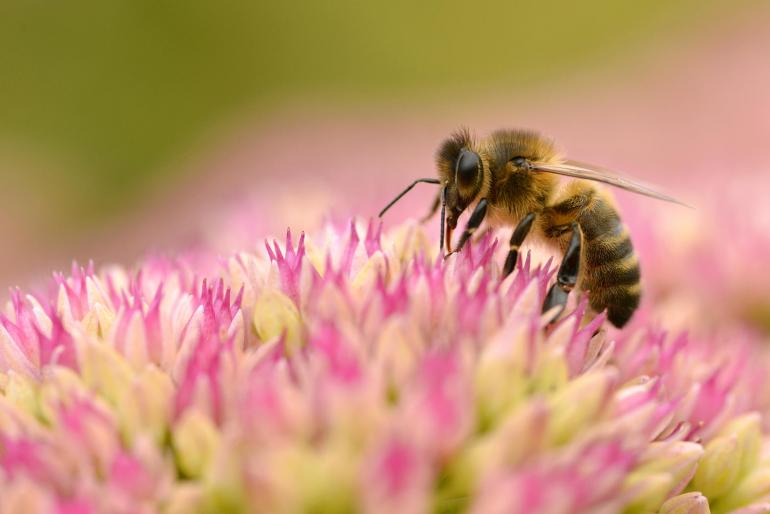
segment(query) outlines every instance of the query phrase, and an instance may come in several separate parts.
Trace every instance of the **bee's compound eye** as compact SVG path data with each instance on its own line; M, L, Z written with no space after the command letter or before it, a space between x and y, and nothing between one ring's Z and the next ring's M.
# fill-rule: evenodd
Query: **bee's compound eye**
M462 186L469 186L475 184L480 168L480 159L477 153L467 150L462 150L458 159L456 169L456 179Z

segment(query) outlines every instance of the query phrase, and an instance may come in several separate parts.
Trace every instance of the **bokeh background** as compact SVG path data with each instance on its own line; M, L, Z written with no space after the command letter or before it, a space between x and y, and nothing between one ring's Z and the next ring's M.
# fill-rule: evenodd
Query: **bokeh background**
M745 0L549 1L412 2L408 1L249 2L232 0L173 2L161 0L43 2L32 0L5 0L0 3L0 242L0 284L26 285L56 269L67 269L72 260L129 263L150 252L173 252L206 241L225 251L240 244L258 245L261 235L290 227L311 229L325 219L373 215L410 177L433 175L433 154L441 138L462 124L481 133L500 127L529 126L553 135L572 157L606 165L661 186L716 219L730 217L734 231L768 214L757 207L766 197L770 161L770 9L766 2ZM647 200L639 201L620 195L639 225L667 220L675 227L682 211ZM425 212L433 193L424 188L412 194L392 214L388 223ZM706 230L707 216L690 223L689 230Z

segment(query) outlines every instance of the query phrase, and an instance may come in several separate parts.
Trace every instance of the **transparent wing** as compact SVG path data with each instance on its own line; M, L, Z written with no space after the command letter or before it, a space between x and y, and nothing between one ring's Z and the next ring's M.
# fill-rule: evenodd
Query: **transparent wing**
M647 186L620 176L610 170L572 160L568 160L561 163L551 163L531 162L531 170L538 171L566 176L599 182L639 194L691 208L690 206L672 197L659 192Z

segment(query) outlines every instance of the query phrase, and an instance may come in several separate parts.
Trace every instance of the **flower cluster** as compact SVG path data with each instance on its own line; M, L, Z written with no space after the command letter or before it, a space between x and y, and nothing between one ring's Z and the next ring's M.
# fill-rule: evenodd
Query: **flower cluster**
M560 321L548 327L539 310L555 265L522 258L514 274L501 279L501 251L490 235L447 260L436 257L436 249L418 226L407 224L384 234L376 224L352 224L348 227L328 227L311 238L304 235L221 259L216 265L149 259L138 270L74 268L69 276L56 275L49 291L29 295L14 290L0 320L0 513L60 514L241 513L528 513L770 513L770 462L764 430L770 362L750 335L727 335L719 342L662 330L649 307L622 333L606 327L601 316L588 320L584 299L577 299Z

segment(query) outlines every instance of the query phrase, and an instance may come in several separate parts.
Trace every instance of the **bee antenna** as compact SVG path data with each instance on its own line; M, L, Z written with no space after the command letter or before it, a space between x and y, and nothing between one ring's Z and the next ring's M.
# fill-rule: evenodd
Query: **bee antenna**
M422 178L416 180L398 195L380 211L378 217L382 218L385 213L397 202L416 185L420 183L440 184L440 180L432 178Z

